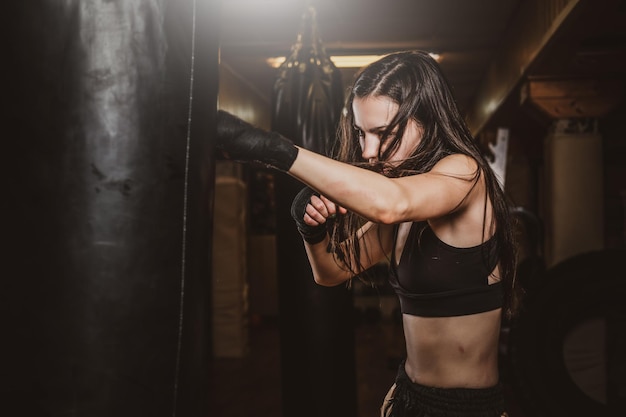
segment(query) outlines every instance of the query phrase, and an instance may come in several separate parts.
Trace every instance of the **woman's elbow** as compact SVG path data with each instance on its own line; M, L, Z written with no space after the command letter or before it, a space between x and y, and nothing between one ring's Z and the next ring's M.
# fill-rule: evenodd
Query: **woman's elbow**
M333 287L339 284L337 282L331 281L315 279L315 283L321 286L328 287Z
M313 276L315 283L321 286L329 287L333 287L338 285L346 281L346 279L334 277L322 276L318 274L314 274Z

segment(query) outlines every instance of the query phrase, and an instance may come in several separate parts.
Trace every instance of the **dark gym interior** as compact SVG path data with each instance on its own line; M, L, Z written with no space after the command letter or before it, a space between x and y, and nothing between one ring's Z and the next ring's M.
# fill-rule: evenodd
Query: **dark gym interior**
M294 183L268 168L222 160L214 150L216 109L224 109L259 127L279 130L275 95L286 68L269 65L270 58L325 54L337 61L338 87L344 94L361 64L339 66L340 57L379 55L416 48L435 53L474 136L504 175L504 189L515 203L522 251L517 273L527 293L521 316L501 326L500 367L510 417L626 415L626 162L626 0L171 0L32 0L5 4L5 167L5 253L1 308L3 323L2 415L22 417L57 416L375 417L405 352L397 298L383 277L370 287L359 281L327 290L316 288L287 207Z

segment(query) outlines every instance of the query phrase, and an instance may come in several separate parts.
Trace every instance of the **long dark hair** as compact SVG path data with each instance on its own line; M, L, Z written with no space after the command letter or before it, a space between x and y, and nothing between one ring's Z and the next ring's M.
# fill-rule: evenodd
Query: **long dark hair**
M474 159L479 166L472 181L475 187L482 175L485 182L487 193L485 200L485 223L486 219L487 198L491 201L493 212L490 228L498 242L500 265L500 276L505 288L505 311L510 318L518 305L515 293L516 247L509 201L476 140L472 136L459 110L448 82L437 63L428 53L420 51L405 51L388 55L364 68L358 73L346 102L338 130L339 140L334 155L338 160L378 171L386 175L396 177L428 172L443 158L452 154L464 154ZM374 166L363 160L354 121L352 105L355 98L371 97L388 97L400 107L397 114L383 133L382 141L389 140L389 145L383 154L379 155L379 164ZM331 246L338 257L353 271L360 270L359 243L358 239L347 239L366 221L353 213L336 219ZM415 120L423 130L422 140L411 156L395 167L385 166L385 161L398 147L409 120Z

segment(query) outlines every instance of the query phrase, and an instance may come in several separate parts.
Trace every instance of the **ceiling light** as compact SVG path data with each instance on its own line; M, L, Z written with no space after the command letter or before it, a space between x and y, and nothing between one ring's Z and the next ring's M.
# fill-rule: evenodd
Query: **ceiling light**
M367 65L375 61L384 56L385 55L347 55L343 56L331 56L330 58L337 68L359 68ZM265 60L269 65L274 68L278 68L286 59L286 57L272 57Z
M363 67L381 58L386 55L338 55L329 57L337 68L358 68ZM278 68L286 59L286 57L271 57L266 60L267 64L274 68ZM440 55L435 53L429 53L436 61L440 61Z

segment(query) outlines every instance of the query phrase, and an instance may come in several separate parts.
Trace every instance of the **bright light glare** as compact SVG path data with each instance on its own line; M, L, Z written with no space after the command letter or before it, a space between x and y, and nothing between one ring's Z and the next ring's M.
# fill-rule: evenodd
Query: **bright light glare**
M367 65L383 57L385 55L339 55L330 57L333 63L339 68L359 68ZM267 64L274 68L278 68L286 59L286 57L271 57L266 60ZM439 54L433 53L429 54L438 62L441 58Z

